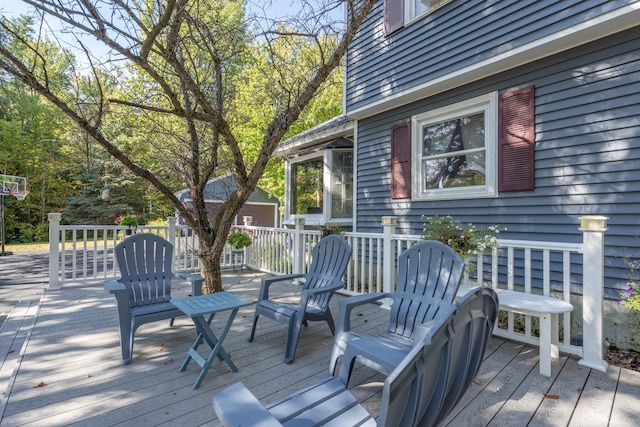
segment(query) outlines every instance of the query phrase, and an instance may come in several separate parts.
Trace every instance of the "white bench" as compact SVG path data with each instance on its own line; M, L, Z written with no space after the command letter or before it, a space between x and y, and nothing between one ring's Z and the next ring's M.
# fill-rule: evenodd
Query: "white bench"
M563 313L568 313L573 310L573 306L568 302L552 297L500 289L494 289L498 297L500 310L510 311L521 314L539 317L540 330L539 335L540 350L539 351L539 368L540 374L549 377L551 376L551 357L555 358L559 358L558 339L558 314ZM471 286L461 285L456 296L459 298L477 287Z

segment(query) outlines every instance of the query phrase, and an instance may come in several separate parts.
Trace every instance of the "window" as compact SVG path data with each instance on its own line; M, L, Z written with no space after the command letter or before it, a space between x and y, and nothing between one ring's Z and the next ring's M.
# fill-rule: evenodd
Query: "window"
M323 195L324 191L323 176L323 159L320 157L292 164L291 171L292 182L291 191L291 214L323 214Z
M322 151L317 151L313 154L309 154L290 161L289 165L288 182L289 193L286 223L290 223L291 215L302 215L306 217L308 224L323 224L329 221L351 223L352 219L354 201L353 197L354 189L354 156L352 147L345 149L343 144L334 143L323 147Z
M432 12L453 0L384 0L384 20L385 34L389 35L398 30L404 27L405 23L409 23L417 18Z
M410 22L415 19L421 16L432 12L453 0L404 0L405 4L405 22Z
M496 187L497 107L497 93L491 94L421 114L412 118L413 163L412 167L413 175L412 195L414 199L436 199L470 197L494 197L497 193Z
M331 214L332 218L351 218L353 210L353 151L336 151L329 152L332 158L330 174L331 176Z

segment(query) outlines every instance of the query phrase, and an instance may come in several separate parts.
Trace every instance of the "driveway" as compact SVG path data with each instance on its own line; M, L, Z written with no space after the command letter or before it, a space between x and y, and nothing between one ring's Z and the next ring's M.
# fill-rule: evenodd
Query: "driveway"
M8 315L14 307L17 302L27 300L40 300L43 291L48 285L48 263L49 251L39 251L34 252L13 253L15 254L0 257L0 325L2 325Z

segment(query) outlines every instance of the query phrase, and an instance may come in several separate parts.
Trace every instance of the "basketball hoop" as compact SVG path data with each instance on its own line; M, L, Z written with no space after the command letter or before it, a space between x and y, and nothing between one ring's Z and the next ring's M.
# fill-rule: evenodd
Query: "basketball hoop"
M12 196L19 200L24 200L29 192L26 185L27 181L25 177L15 176L3 174L0 174L0 256L11 255L11 252L5 252L5 218L4 211L5 205L4 200L5 196Z
M29 192L28 190L11 190L9 193L9 195L15 197L16 199L21 201L25 199Z

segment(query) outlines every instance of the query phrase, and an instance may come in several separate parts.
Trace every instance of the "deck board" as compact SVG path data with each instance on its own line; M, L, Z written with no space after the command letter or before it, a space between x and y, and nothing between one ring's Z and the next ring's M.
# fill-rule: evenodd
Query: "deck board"
M98 426L131 425L138 427L163 425L220 426L211 405L212 395L240 380L266 405L327 376L332 336L325 323L313 322L302 330L295 363L284 365L285 328L270 319L260 318L253 343L247 342L255 305L240 309L224 345L240 371L234 374L225 363L215 362L198 390L191 389L200 369L194 362L182 374L178 371L195 336L195 329L189 317L177 318L173 327L164 322L143 325L136 334L133 363L121 365L115 299L98 286L63 287L60 291L47 291L42 298L35 323L30 331L20 330L25 338L24 351L15 362L17 367L11 379L0 420L1 426ZM633 425L640 402L640 373L614 367L603 373L578 365L578 357L565 355L553 361L551 379L538 374L538 352L536 347L495 337L490 342L478 376L444 424L452 426L552 426ZM348 387L373 415L378 414L384 377L357 362ZM361 332L383 330L388 320L388 312L377 305L369 304L355 310L352 327ZM255 302L259 285L259 276L246 273L236 276L225 276L226 289ZM330 304L335 318L337 314L337 295ZM280 295L287 298L293 288L285 286ZM187 287L176 290L176 297L187 291ZM6 322L18 325L17 317ZM207 345L200 347L206 353Z

